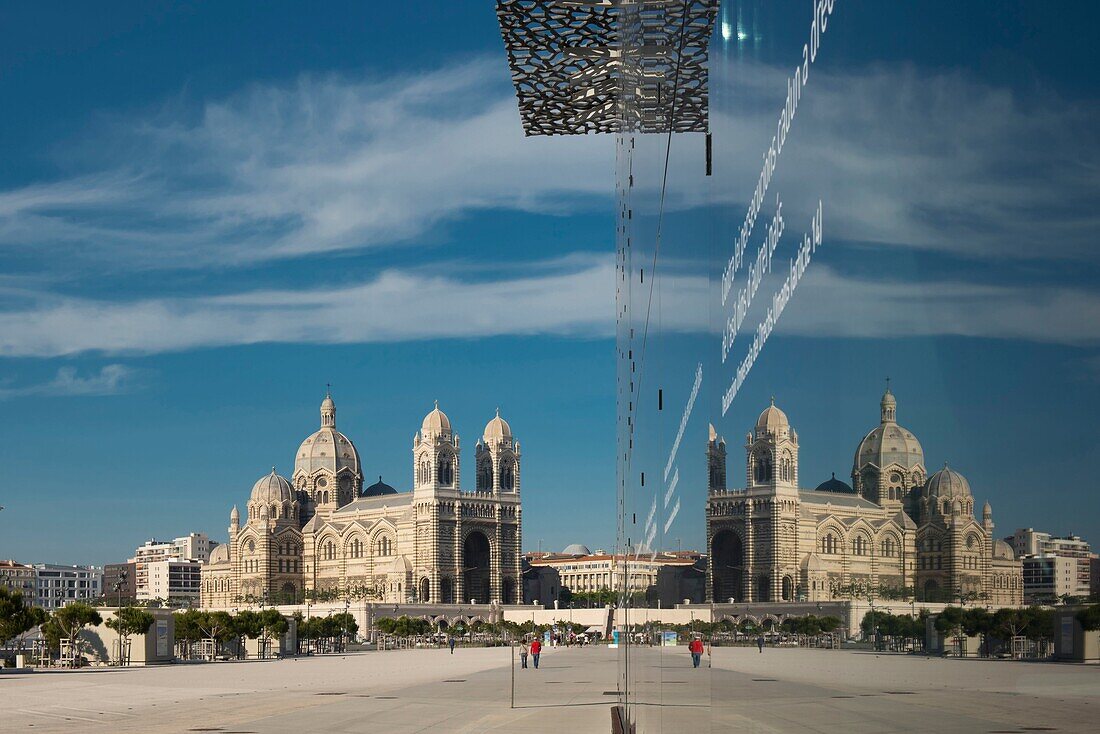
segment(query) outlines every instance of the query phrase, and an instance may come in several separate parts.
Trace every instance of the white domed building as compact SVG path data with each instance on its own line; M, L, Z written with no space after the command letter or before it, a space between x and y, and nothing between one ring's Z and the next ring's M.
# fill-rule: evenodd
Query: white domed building
M499 412L489 421L474 453L478 473L475 491L464 491L460 483L460 441L437 403L413 438L413 479L411 489L402 492L381 480L364 489L360 456L353 442L336 429L336 407L330 394L321 403L319 429L307 437L298 448L290 481L274 471L255 482L247 504L247 518L243 525L236 506L230 514L229 540L203 569L202 604L208 607L228 607L248 602L293 603L308 598L374 598L385 602L468 603L519 603L521 556L520 445Z
M992 509L987 501L980 524L975 518L970 484L961 474L947 467L927 477L923 448L914 434L897 423L897 400L888 388L880 401L880 423L861 439L853 459L851 486L833 476L810 490L799 486L798 435L774 400L760 415L752 432L746 436L746 488L729 490L726 486L726 443L711 427L707 451L708 477L707 523L708 543L708 599L715 602L823 601L873 595L934 601L983 600L996 605L1022 604L1022 567L1007 544L993 539Z

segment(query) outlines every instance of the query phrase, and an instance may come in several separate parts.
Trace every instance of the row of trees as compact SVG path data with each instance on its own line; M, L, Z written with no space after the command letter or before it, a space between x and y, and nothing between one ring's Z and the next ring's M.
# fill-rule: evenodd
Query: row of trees
M354 639L359 627L353 615L349 613L340 613L329 616L304 618L300 612L295 612L294 618L297 622L298 630L298 644L300 649L305 645L307 649L313 649L322 652L343 648L347 641Z
M243 610L234 615L223 611L203 611L192 609L174 614L176 642L186 656L190 656L193 644L205 641L212 641L215 649L208 652L215 655L225 644L234 640L251 639L261 639L265 651L269 640L281 638L289 629L289 620L275 609L259 611Z
M1054 610L1037 607L1028 607L1020 609L1004 608L991 612L983 608L977 607L965 608L948 606L938 616L935 623L935 629L943 635L959 635L991 637L1002 640L1023 636L1034 640L1049 639L1053 636Z

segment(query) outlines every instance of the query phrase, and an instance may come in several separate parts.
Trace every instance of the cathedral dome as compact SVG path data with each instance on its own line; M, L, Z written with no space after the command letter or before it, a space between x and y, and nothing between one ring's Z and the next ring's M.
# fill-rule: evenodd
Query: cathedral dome
M499 409L497 409L496 416L486 425L484 433L484 438L487 442L493 440L506 442L512 440L512 433L509 423L500 417Z
M587 556L592 554L591 550L586 546L581 544L571 544L563 549L562 554L563 555Z
M855 454L853 465L853 475L858 474L863 467L871 465L881 470L892 465L899 466L904 470L923 469L924 465L923 447L912 432L897 424L896 419L896 399L888 389L880 402L881 424L870 431L860 443Z
M440 410L436 401L434 409L424 418L421 430L422 436L425 440L430 437L443 436L449 436L452 430L448 416Z
M362 496L367 497L390 495L397 494L397 490L391 486L383 482L381 476L379 476L378 482L375 483L363 490Z
M969 483L963 475L950 469L945 465L943 469L936 472L928 479L924 493L926 497L943 499L954 498L971 498L971 489Z
M993 539L992 556L994 559L1015 560L1015 554L1010 544L1000 539Z
M360 476L360 457L354 444L343 434L336 430L335 421L335 406L331 396L327 395L321 406L321 428L302 442L295 456L295 475L302 474L309 476L320 470L326 470L334 475L346 470L356 477Z
M214 547L210 554L208 565L212 565L229 562L229 544L221 543Z
M832 478L824 482L817 486L815 491L824 492L829 492L847 494L854 494L855 490L845 482L836 478L835 473L833 473Z
M772 398L771 405L762 412L759 416L756 425L756 432L764 432L777 433L785 429L789 429L789 422L785 413L780 409L775 406L774 398Z
M255 483L250 496L250 503L265 505L274 504L280 504L294 501L293 493L290 484L287 479L277 474L273 468L271 473L261 478Z

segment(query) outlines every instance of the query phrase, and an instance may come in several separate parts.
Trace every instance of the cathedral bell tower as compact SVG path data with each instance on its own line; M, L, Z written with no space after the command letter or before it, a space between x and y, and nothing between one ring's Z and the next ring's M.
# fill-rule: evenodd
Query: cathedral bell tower
M440 410L436 401L434 409L424 418L420 432L414 435L413 443L414 481L414 490L431 490L440 489L458 491L460 486L459 463L460 438L453 432L449 418Z
M796 431L791 427L785 413L776 406L772 397L771 405L761 413L753 432L746 436L746 485L750 492L792 496L797 498L798 486L798 439Z
M727 490L726 477L726 444L723 438L717 435L713 423L709 427L709 435L706 452L707 456L708 478L708 492L718 492Z

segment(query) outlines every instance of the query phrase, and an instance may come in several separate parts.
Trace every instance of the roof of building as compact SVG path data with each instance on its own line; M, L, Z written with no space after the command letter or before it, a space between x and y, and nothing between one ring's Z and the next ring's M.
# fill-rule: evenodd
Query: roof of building
M880 403L880 425L868 432L857 448L853 462L853 474L857 473L864 467L869 464L881 469L893 465L907 471L916 468L924 468L924 455L922 446L913 433L896 423L896 399L888 388Z
M508 422L501 418L499 408L497 408L495 417L489 421L485 428L483 436L486 441L494 441L509 442L513 439L512 431Z
M424 439L437 436L449 436L452 431L451 423L447 415L439 409L438 402L436 400L434 409L427 414L422 422L421 437Z
M336 510L332 515L352 514L358 511L376 510L385 507L394 508L412 505L413 492L399 492L394 494L358 498Z
M992 556L994 559L1015 560L1016 558L1015 553L1010 544L1000 539L994 539L992 545Z
M951 498L972 496L971 490L968 480L961 474L951 469L945 464L944 468L931 475L926 482L925 491L925 497Z
M838 506L854 507L872 509L880 509L878 505L856 495L847 495L833 492L799 489L799 496L803 503L819 504L823 505L828 503Z
M327 470L334 475L345 470L357 477L360 475L360 458L356 448L350 439L336 429L334 400L327 394L321 405L321 424L319 430L304 439L295 455L295 475L302 474L309 476L322 469Z
M770 406L760 413L755 427L758 432L764 432L777 433L784 429L789 429L789 421L786 415L782 410L775 406L774 397L772 397Z
M379 476L378 481L370 486L364 489L362 493L362 497L371 497L397 494L398 492L395 488L383 482L381 474Z
M837 479L834 472L831 479L825 481L818 485L815 492L828 492L846 494L854 494L855 490L849 485L841 480Z
M293 502L295 498L288 480L276 473L273 467L270 473L262 477L254 484L250 497L250 502L265 505L276 504L280 505L284 502Z
M561 555L570 555L587 556L592 554L592 552L587 546L580 544L570 544L561 551Z

